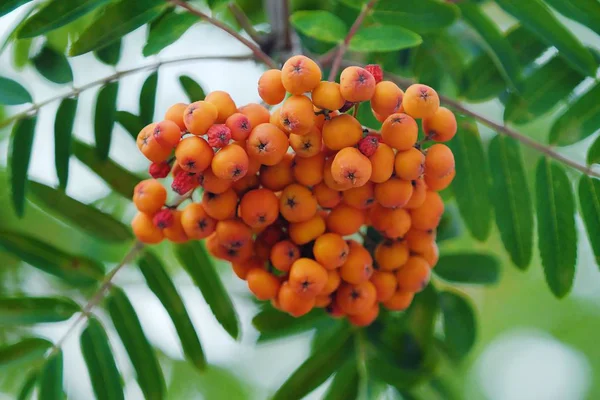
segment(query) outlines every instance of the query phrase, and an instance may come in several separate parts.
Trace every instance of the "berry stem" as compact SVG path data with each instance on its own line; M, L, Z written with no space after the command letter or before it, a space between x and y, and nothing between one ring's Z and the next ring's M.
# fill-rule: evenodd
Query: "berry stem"
M249 19L242 9L234 2L232 1L227 5L230 11L238 23L241 27L248 35L251 39L260 45L265 39L257 32Z
M356 33L362 24L366 16L376 4L378 0L370 0L368 3L364 4L360 12L347 34L344 40L341 44L336 47L337 51L334 56L331 69L328 78L329 81L334 81L341 66L342 60L345 53L348 47L349 43Z
M277 65L274 60L261 50L260 47L251 41L245 38L237 32L222 22L217 20L198 10L181 0L166 0L170 3L183 8L202 19L226 32L239 41L251 50L256 58L260 60L269 67L273 69L277 68Z

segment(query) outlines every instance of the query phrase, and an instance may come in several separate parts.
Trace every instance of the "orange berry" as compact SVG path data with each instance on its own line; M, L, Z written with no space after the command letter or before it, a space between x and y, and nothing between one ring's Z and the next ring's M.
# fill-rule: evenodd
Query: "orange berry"
M274 165L280 162L286 153L289 145L287 136L279 129L275 125L268 123L264 123L255 127L248 138L246 145L247 154L252 158L259 160L264 165Z
M212 125L217 122L218 114L218 108L213 104L206 101L198 101L190 104L186 109L184 113L184 122L188 131L195 135L204 135Z
M154 179L148 179L140 182L135 186L134 191L133 200L134 204L139 211L147 214L152 215L159 211L165 204L167 197L167 192L160 182Z
M438 142L446 142L452 139L455 135L457 131L457 122L454 113L445 107L439 107L438 109L431 117L423 119L422 123L423 125L423 130L426 136Z
M314 216L317 210L317 202L312 192L307 188L298 184L291 184L282 191L280 198L280 205L279 209L282 216L288 221L293 223L306 221Z
M249 290L260 300L269 300L276 297L279 291L280 283L277 277L262 268L253 268L247 272L246 278Z
M428 189L435 191L440 191L446 189L452 182L454 178L456 173L454 168L452 171L443 177L439 178L432 177L431 175L425 174L424 180Z
M357 284L369 280L373 272L373 260L371 255L367 249L357 242L353 240L348 241L349 247L349 253L347 258L343 265L340 268L340 277L346 282L353 284Z
M281 123L280 115L281 111L281 107L280 107L275 110L271 112L271 114L270 118L268 122L276 126L287 135L289 135L289 133Z
M314 124L315 117L311 100L307 97L303 95L294 95L286 99L282 105L279 117L281 125L283 126L285 131L295 134L302 135L309 133Z
M259 177L255 174L251 175L246 174L243 178L233 183L232 188L239 196L243 196L247 192L254 189L258 188L260 185Z
M333 269L327 271L328 279L326 284L319 296L323 296L324 295L328 296L332 294L340 286L341 282L341 278L337 270Z
M307 258L300 258L291 265L289 276L289 283L292 289L304 296L313 297L321 293L325 287L328 281L328 277L327 270L314 260Z
M414 118L406 114L397 113L389 116L382 125L381 134L384 142L390 146L400 151L405 151L411 149L416 143L418 136L418 126Z
M393 240L385 240L378 244L375 250L375 259L380 270L385 271L391 271L396 270L404 266L409 257L409 250L407 245L403 241Z
M180 141L175 150L175 156L180 167L185 171L195 173L202 172L210 166L214 155L214 152L212 148L203 138L194 136L189 136Z
M332 301L331 296L329 295L319 295L315 297L315 303L314 307L319 308L324 308L330 305Z
M307 186L314 186L323 181L323 171L325 164L325 157L324 153L318 153L317 155L307 158L295 157L292 169L293 176L298 183Z
M184 122L184 115L185 111L189 104L180 103L176 103L167 109L164 118L165 120L169 120L177 124L181 132L187 129Z
M198 175L198 180L200 184L204 190L212 193L219 194L224 192L228 189L232 187L233 181L228 179L227 180L216 177L211 168L208 168Z
M403 207L407 204L411 197L413 192L412 182L396 178L392 178L385 182L376 184L374 190L375 199L383 206L389 208Z
M286 91L294 95L298 95L303 93L312 91L320 83L322 76L320 68L314 61L307 57L302 55L297 55L288 59L284 64L282 68L281 80Z
M288 282L286 282L281 285L277 298L280 309L295 317L299 317L310 312L315 305L315 297L311 297L303 296L294 290Z
M163 233L165 238L172 242L177 243L183 243L189 240L182 224L182 212L178 210L172 210L173 220L172 224L168 227L163 229Z
M379 304L374 304L371 308L362 313L354 315L350 315L348 318L351 324L358 327L364 327L368 326L374 322L377 318L379 314Z
M394 168L397 176L402 179L407 180L416 180L422 175L424 171L425 157L419 149L412 148L408 150L399 152L396 155L394 163Z
M284 272L288 272L291 266L296 260L300 258L300 249L295 244L288 240L284 240L276 243L271 249L269 258L273 266L280 271Z
M333 233L325 233L317 238L313 247L313 254L316 261L317 261L327 269L334 269L340 267L347 260L350 249L346 241L340 235Z
M315 113L315 127L316 127L321 131L326 121L338 116L341 115L338 110L330 111L329 110L329 115L326 117L325 113L320 113L318 112L323 111L317 107L314 107L313 109Z
M392 297L396 291L397 285L397 281L396 277L392 272L384 271L374 271L374 272L370 279L371 282L375 287L377 295L377 302L383 302L387 301L392 298Z
M340 150L347 147L355 146L362 138L363 133L362 126L357 119L348 114L342 114L332 118L324 123L322 130L322 138L326 147L332 150Z
M420 207L410 210L412 225L415 229L426 230L433 230L438 226L444 211L444 205L443 201L437 192L427 190L425 198L423 203Z
M134 234L139 241L143 243L150 244L154 244L158 243L162 241L164 237L162 230L154 225L152 216L142 212L138 212L131 222L132 229Z
M342 192L332 189L323 182L321 182L314 187L313 191L316 197L318 203L320 207L327 209L333 208L337 206L342 200Z
M218 151L214 156L211 163L211 167L212 171L217 178L224 180L229 180L236 181L244 177L247 173L249 160L246 152L242 147L233 144L229 144Z
M455 162L453 153L446 145L437 143L427 149L425 160L425 169L426 175L429 175L432 179L445 177L453 171L455 167Z
M371 99L371 106L373 111L382 117L386 118L390 115L397 112L401 105L404 93L394 82L388 81L382 81L378 83L377 82L374 93Z
M435 242L436 234L434 231L425 231L414 228L411 228L404 237L404 239L408 246L410 251L417 253L423 253L431 244Z
M402 104L406 113L410 115L414 118L427 118L431 117L435 114L439 107L440 102L439 97L436 91L430 87L422 84L413 84L405 92Z
M339 183L344 184L348 183L353 187L359 187L365 185L370 179L372 171L372 166L370 160L357 149L352 147L348 147L339 151L334 158L331 167L331 172L334 179Z
M363 68L354 66L350 66L343 70L340 76L340 91L344 99L350 102L361 102L370 100L375 92L376 82L372 74Z
M282 74L281 70L275 69L271 69L264 72L258 80L258 91L259 95L264 102L270 105L275 105L280 103L285 99L286 92L281 79Z
M237 112L237 107L235 103L231 97L228 92L222 91L213 91L206 96L205 101L211 103L217 108L218 114L216 121L217 124L224 124L229 117Z
M424 202L427 189L427 184L426 186L425 181L422 177L411 181L413 188L412 196L408 202L404 207L406 209L412 209L420 207Z
M341 285L336 294L336 301L341 310L348 315L357 315L365 312L374 306L376 302L376 290L373 284L369 280L356 285L346 284Z
M251 132L252 128L250 121L247 116L241 113L237 112L227 118L225 125L229 128L231 132L231 136L234 141L243 141L247 139Z
M372 166L371 181L377 183L385 182L391 177L394 170L394 163L395 155L393 149L385 143L379 143L378 147L374 154L369 157Z
M313 126L308 133L304 135L290 134L289 139L290 145L295 152L299 157L313 157L321 152L322 144L322 138L321 131L314 126Z
M216 236L221 246L228 248L240 248L247 243L251 242L253 233L249 227L241 221L236 219L231 219L227 220L222 220L217 222L216 227Z
M251 158L249 154L249 159L248 170L246 174L247 175L255 175L259 172L262 165L260 159L252 157ZM240 147L245 148L245 145Z
M279 201L276 195L271 191L267 189L256 189L248 192L243 196L240 205L240 216L247 225L253 228L261 228L272 224L277 218L279 214Z
M407 309L410 305L414 297L414 293L405 291L396 291L391 298L384 302L383 303L384 307L392 311L402 311Z
M431 268L425 259L419 256L410 256L402 268L397 271L396 276L398 283L398 289L402 291L419 292L425 288L429 282L431 273Z
M231 188L220 194L218 194L204 191L202 198L202 205L209 216L217 220L224 220L232 218L235 216L238 198L237 194Z
M234 272L241 280L246 280L249 271L256 268L260 269L264 269L264 264L265 264L264 260L258 257L254 256L247 260L240 262L235 262L231 263Z
M345 104L345 100L342 96L340 90L340 86L337 82L322 81L313 89L311 96L313 104L320 109L331 110L338 110Z
M204 239L214 232L216 227L217 221L208 215L201 203L189 203L183 210L181 216L181 223L186 235L189 239Z
M350 189L352 187L352 183L350 181L342 183L337 182L334 178L332 172L332 165L335 157L331 157L325 160L323 171L323 181L327 187L336 191L342 191Z
M181 137L181 131L179 127L175 122L168 120L164 120L154 125L153 134L154 138L161 147L170 149L174 149L180 141Z
M251 128L253 129L259 125L263 123L268 123L270 119L270 114L268 109L263 106L259 104L254 103L250 103L246 105L241 107L237 111L243 114L249 119Z
M430 268L434 268L439 260L439 249L437 243L436 244L434 240L422 253L418 254L425 259L430 267Z
M317 213L310 219L306 221L289 224L288 233L292 241L298 245L302 245L308 243L322 235L326 229L325 221L323 217Z
M350 189L343 192L343 201L347 204L355 208L360 209L365 209L369 208L375 204L374 187L375 185L371 182L367 182L363 186Z
M326 223L328 231L337 233L343 236L350 235L356 233L365 222L365 214L364 210L360 210L345 204L340 204L331 211L327 217Z
M294 177L292 171L292 165L294 160L294 156L287 152L279 163L272 166L261 166L259 179L262 186L275 192L281 191L287 186L294 182Z
M156 163L162 162L168 159L171 154L172 149L161 146L157 141L153 134L156 124L153 123L148 125L141 130L138 135L136 140L136 144L141 153L150 161Z

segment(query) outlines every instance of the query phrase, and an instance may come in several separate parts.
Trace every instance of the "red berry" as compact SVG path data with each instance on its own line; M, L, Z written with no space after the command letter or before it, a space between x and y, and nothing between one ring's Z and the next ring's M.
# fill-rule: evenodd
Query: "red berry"
M370 64L365 66L365 69L371 73L375 79L376 83L378 83L382 81L383 77L383 72L381 67L377 64Z
M163 162L157 163L155 162L149 165L149 173L152 177L156 179L163 178L167 177L171 170L171 166L168 162Z
M217 148L221 148L226 146L230 142L231 136L231 130L224 124L215 124L210 127L207 132L208 144L212 147Z
M153 224L157 227L161 229L169 228L173 223L174 217L171 209L165 208L156 213L153 218Z
M380 141L378 135L370 134L360 140L358 144L358 148L361 153L367 157L369 157L375 153L378 147Z
M184 195L199 185L198 179L196 175L189 173L186 171L179 171L174 178L171 186L173 190L180 195Z

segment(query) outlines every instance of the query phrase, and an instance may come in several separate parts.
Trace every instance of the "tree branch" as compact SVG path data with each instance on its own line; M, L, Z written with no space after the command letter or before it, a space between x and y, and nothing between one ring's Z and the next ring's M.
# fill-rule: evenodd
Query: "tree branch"
M230 11L238 23L242 28L248 35L253 40L260 45L263 40L264 40L259 33L255 30L253 25L249 19L243 11L235 2L231 1L228 5Z
M377 2L377 0L371 0L363 6L361 11L354 22L344 40L337 48L337 51L334 58L328 79L330 81L334 80L339 70L344 55L348 47L349 43L356 33L362 24L366 16L375 5Z
M261 61L269 67L274 69L277 68L277 64L254 43L240 35L240 34L222 22L217 20L198 10L181 0L166 0L170 3L183 8L192 14L197 16L202 19L226 32L239 41L251 50L257 59Z

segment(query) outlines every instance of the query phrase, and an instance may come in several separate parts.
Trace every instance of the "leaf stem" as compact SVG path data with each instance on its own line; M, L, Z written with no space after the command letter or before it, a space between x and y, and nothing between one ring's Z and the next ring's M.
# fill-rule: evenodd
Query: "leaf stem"
M240 35L240 34L224 23L213 18L198 10L181 0L166 0L170 3L183 8L192 14L197 16L202 19L226 32L239 41L251 50L255 57L261 61L269 67L274 69L277 68L277 64L254 43Z
M333 81L335 78L340 68L342 61L344 55L348 47L349 43L356 33L362 24L366 16L376 4L378 0L370 0L368 3L364 4L359 14L351 27L344 40L339 46L338 44L337 50L333 59L332 66L328 78L329 81Z

